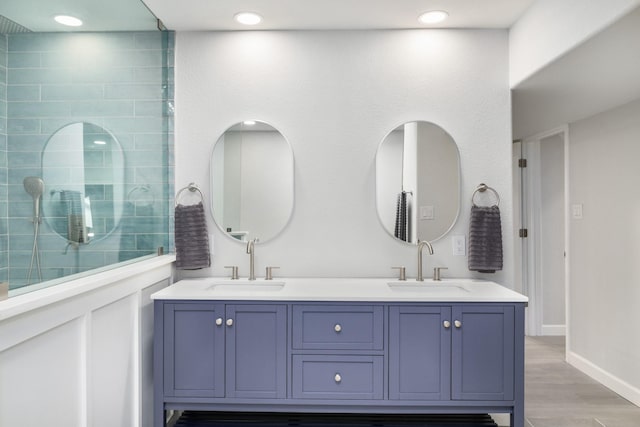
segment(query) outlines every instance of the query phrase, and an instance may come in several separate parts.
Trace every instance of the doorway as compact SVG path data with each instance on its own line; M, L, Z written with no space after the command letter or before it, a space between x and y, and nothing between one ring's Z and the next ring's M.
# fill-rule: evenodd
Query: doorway
M526 326L527 334L532 336L549 335L566 335L566 310L568 274L566 265L567 255L567 233L568 229L566 209L568 197L568 130L565 126L514 143L515 182L514 192L516 204L519 200L520 229L516 234L521 241L515 246L521 250L520 263L522 290L530 299L527 311Z

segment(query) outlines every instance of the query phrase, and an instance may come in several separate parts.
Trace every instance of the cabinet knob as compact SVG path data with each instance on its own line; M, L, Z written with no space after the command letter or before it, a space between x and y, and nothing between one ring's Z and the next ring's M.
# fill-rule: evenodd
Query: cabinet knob
M223 320L222 318L218 318L215 320L215 324L218 326L221 326L223 324Z
M445 329L449 329L451 325L450 321L446 320L443 323L443 325Z
M341 375L338 373L336 373L334 377L334 379L336 383L340 383L342 380Z
M228 326L232 326L233 324L233 319L230 318L226 320L226 325Z
M340 324L336 324L334 327L334 331L338 333L341 332L342 328Z
M456 320L455 319L454 324L456 328L461 328L462 324L462 322L458 320Z

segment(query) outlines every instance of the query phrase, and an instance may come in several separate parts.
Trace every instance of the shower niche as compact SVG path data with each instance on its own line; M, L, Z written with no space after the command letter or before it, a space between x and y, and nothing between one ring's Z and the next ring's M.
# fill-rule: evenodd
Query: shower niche
M117 140L109 131L95 124L84 122L75 122L62 127L51 136L45 146L42 155L42 178L45 184L45 189L42 199L43 217L49 227L70 244L78 245L100 240L110 234L117 226L122 218L125 194L125 168L123 151Z

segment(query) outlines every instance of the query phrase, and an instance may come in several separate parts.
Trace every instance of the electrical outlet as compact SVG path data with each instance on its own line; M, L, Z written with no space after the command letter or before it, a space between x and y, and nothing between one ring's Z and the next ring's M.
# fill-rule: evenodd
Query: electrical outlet
M464 235L459 235L455 236L452 236L452 240L453 254L455 256L466 256L466 240Z

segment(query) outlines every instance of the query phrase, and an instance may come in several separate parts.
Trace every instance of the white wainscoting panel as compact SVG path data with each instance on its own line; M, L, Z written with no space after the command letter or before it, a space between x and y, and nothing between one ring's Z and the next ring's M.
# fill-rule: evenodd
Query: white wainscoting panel
M153 305L149 295L172 283L174 256L161 256L19 296L0 302L0 426L94 427L109 426L146 427L152 424L152 379Z
M82 425L84 392L83 387L84 379L82 358L84 335L82 318L64 323L0 352L0 426L7 426L77 426Z

